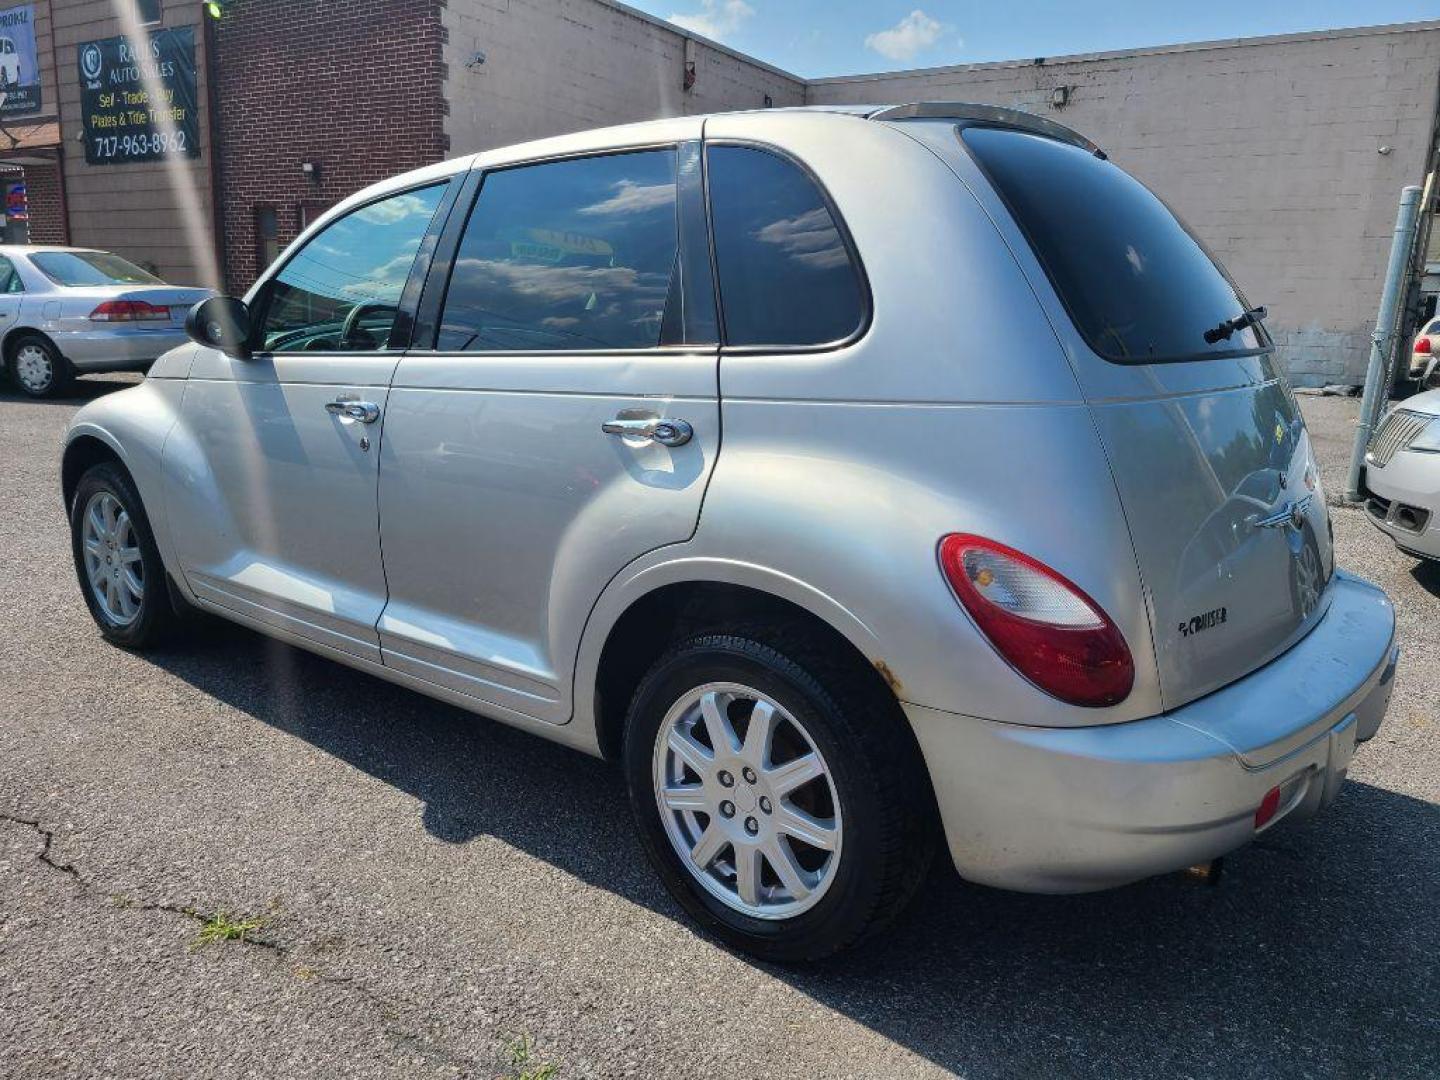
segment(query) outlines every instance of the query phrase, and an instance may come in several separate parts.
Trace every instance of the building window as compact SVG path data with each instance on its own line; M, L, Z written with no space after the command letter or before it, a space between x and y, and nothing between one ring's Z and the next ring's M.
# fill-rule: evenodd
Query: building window
M162 18L162 0L137 0L137 6L142 24L159 23Z
M255 228L257 247L258 271L262 272L278 258L280 251L278 228L278 215L275 208L266 206L256 206L255 211Z

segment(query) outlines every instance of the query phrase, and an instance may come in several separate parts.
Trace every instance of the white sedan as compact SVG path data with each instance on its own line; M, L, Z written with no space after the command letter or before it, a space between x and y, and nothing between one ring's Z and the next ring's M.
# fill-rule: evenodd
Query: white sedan
M0 245L0 358L14 386L30 397L50 397L62 393L74 375L100 371L144 370L163 353L187 342L184 326L190 307L212 294L206 289L171 285L116 254L97 250L65 247Z
M1421 558L1440 560L1440 390L1433 390L1409 398L1390 410L1377 429L1366 456L1367 511L1372 523L1392 537L1402 551Z

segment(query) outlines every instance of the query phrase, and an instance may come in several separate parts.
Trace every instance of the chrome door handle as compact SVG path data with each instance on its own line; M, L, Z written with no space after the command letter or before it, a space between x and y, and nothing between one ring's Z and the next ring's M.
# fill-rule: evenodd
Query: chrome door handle
M686 421L678 419L665 419L653 417L643 417L633 418L621 416L602 424L602 432L632 438L648 439L668 447L677 447L688 443L693 437L693 427Z
M336 400L326 404L325 408L329 413L366 424L374 423L379 419L381 412L379 405L369 402L350 400Z

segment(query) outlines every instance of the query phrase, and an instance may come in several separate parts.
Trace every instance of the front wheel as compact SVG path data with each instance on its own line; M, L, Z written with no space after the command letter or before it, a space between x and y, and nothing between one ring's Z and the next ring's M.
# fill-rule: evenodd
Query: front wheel
M128 475L116 464L107 462L94 466L81 477L71 509L72 552L81 589L89 609L104 637L115 645L140 650L160 642L176 621L168 594L164 568L143 505Z
M782 633L773 645L746 634L712 634L689 640L662 656L643 681L632 705L625 741L625 763L633 809L648 853L671 893L705 928L736 948L778 962L815 960L843 949L886 924L904 907L928 868L933 848L928 781L902 713L865 678Z

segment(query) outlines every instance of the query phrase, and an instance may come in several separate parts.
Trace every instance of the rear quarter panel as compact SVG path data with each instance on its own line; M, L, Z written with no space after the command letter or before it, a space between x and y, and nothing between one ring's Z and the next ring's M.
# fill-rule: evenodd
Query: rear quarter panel
M861 254L873 296L873 319L859 340L840 348L806 352L724 352L721 362L723 443L694 540L653 554L620 574L598 605L581 659L580 679L590 679L603 630L639 595L672 579L717 579L774 591L828 620L887 676L900 699L955 712L1033 724L1076 725L1128 720L1160 709L1148 620L1126 524L1090 413L1033 293L992 224L948 168L929 150L884 125L854 118L777 114L708 119L705 137L770 145L794 155L813 170L835 201ZM1125 636L1137 663L1135 690L1123 704L1104 710L1063 705L1024 681L989 647L952 595L938 566L937 543L950 532L977 532L1025 551L1069 577L1107 610Z

